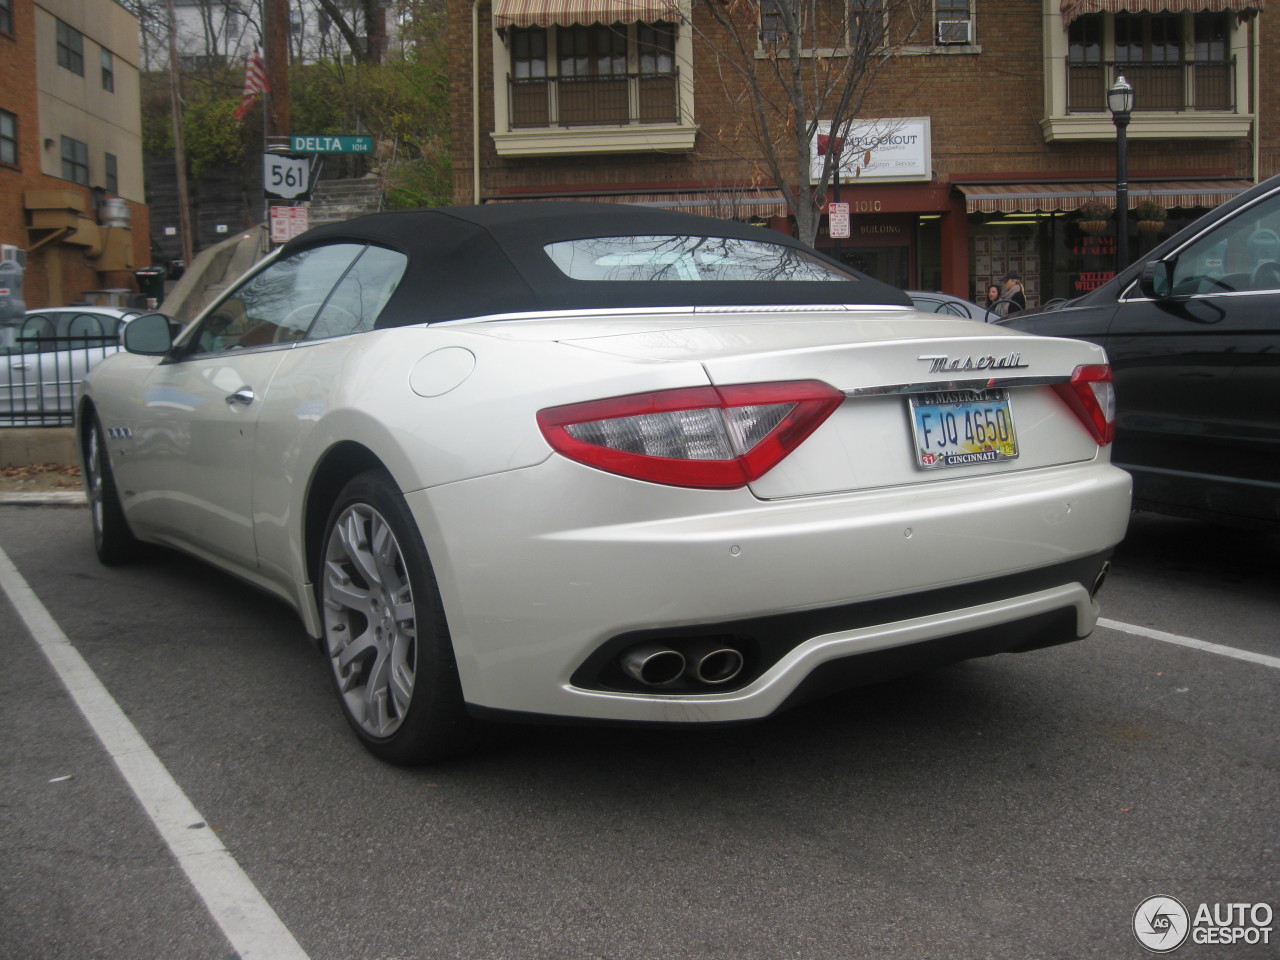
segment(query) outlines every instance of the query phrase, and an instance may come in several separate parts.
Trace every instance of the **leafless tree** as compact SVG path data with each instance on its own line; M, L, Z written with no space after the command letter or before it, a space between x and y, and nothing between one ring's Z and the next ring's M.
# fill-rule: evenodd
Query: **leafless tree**
M813 245L843 142L881 71L909 43L929 42L931 3L927 0L694 0L693 25L696 58L711 57L712 73L737 122L720 132L720 146L757 167L778 186L796 220L798 238ZM832 148L820 151L820 139Z

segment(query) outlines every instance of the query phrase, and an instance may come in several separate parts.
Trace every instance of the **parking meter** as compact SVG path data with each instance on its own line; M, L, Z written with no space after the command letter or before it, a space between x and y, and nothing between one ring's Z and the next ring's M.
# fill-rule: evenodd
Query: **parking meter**
M23 292L24 267L16 258L0 260L0 321L17 319L24 316L26 309ZM13 248L6 248L6 253Z

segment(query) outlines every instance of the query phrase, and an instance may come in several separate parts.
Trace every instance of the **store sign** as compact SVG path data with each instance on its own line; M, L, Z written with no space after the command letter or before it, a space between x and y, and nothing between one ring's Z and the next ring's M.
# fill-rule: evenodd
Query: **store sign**
M889 118L871 121L854 120L846 128L843 136L833 138L830 123L819 123L811 149L811 183L818 183L821 177L825 156L819 154L819 136L828 143L840 143L839 174L842 183L900 181L927 181L932 180L931 129L929 116L910 118Z

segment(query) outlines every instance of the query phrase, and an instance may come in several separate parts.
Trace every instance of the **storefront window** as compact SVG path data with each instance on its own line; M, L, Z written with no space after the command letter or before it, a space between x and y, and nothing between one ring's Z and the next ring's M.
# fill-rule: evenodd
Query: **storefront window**
M988 219L978 218L978 223L971 223L970 234L972 247L970 296L976 303L985 300L988 287L993 284L1001 285L1007 275L1016 274L1022 284L1029 310L1043 303L1041 218L1029 214L1015 217Z
M1116 218L1107 219L1101 229L1084 220L1075 210L1001 215L975 214L970 215L970 296L981 303L990 284L999 284L1011 271L1020 274L1029 309L1085 295L1110 280L1116 273ZM1171 235L1206 211L1200 208L1169 210L1163 223L1144 222L1141 227L1133 216L1126 221L1130 236L1129 251L1134 260L1144 256Z

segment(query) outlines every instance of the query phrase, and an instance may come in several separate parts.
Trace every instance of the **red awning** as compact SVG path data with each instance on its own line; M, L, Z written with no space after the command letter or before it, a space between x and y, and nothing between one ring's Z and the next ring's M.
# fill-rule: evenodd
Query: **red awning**
M967 212L998 213L1068 212L1076 210L1088 199L1100 199L1106 202L1115 202L1115 182L1076 182L1063 183L955 184L965 197ZM1168 208L1216 207L1254 185L1247 180L1198 181L1191 180L1130 183L1128 189L1130 209L1146 199Z
M494 24L499 29L507 27L536 27L644 22L679 22L680 16L678 0L494 0L493 9Z
M1163 13L1235 11L1242 20L1253 16L1264 9L1264 0L1061 0L1061 11L1064 22L1068 25L1079 16L1097 13Z

